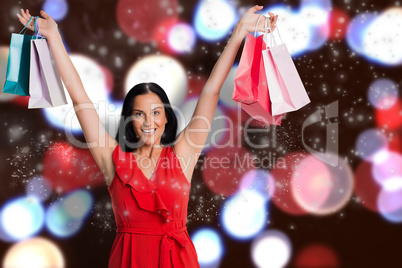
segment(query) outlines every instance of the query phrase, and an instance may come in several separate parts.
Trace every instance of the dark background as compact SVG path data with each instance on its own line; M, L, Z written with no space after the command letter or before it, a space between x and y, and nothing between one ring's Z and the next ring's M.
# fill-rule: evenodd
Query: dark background
M281 126L276 129L279 141L290 151L303 149L298 137L291 137L294 143L287 143L283 133L292 133L288 127L298 128L304 119L319 107L338 100L340 113L339 120L339 154L348 158L350 166L354 171L361 160L352 153L357 136L366 129L375 127L373 108L367 102L367 88L376 78L385 77L393 80L399 85L402 80L400 67L390 67L377 65L359 56L353 58L349 57L351 51L344 39L337 41L328 41L319 50L306 52L294 59L300 75L306 84L311 103L299 111L288 116ZM378 214L370 211L359 204L352 198L343 209L332 215L322 217L310 216L292 216L281 211L274 204L270 204L270 222L267 227L281 230L291 238L293 255L307 244L318 242L330 245L339 257L340 267L401 267L402 229L400 225L387 222ZM124 98L123 82L126 69L141 56L145 55L142 44L137 43L132 50L126 43L113 39L113 31L119 29L116 19L115 9L117 2L111 0L93 1L68 1L69 7L68 15L57 24L70 53L82 53L112 70L114 82L112 97L118 101ZM10 165L8 159L16 152L16 147L30 144L31 138L47 130L51 131L53 141L66 141L63 132L53 128L44 119L40 110L29 110L13 103L0 102L0 115L1 164L0 173L0 200L2 204L7 200L24 192L24 184L19 182L14 188L8 185L16 168ZM39 234L56 242L66 257L67 267L107 267L110 250L115 236L113 215L108 211L94 209L86 224L77 235L64 239L57 239L45 230ZM220 233L226 248L220 267L253 267L250 255L250 242L241 242L233 240L220 229L218 216L210 218L210 222L196 220L196 210L200 208L199 197L203 196L206 201L215 195L204 185L200 168L196 167L192 181L192 195L196 196L195 200L190 199L188 212L189 216L188 231L191 236L192 231L202 226L209 226ZM198 39L192 55L175 55L176 59L192 74L208 76L218 58L217 52L222 51L229 36L219 42L208 42ZM19 31L22 27L11 8L17 6L17 0L2 0L0 4L0 46L9 46L11 33L8 28L12 25ZM333 7L341 8L348 13L351 18L357 14L356 9L363 11L381 11L393 5L394 1L351 1L350 5L342 1L333 1ZM28 132L17 144L8 142L8 125L21 124ZM197 1L178 1L184 11L179 15L180 19L191 24ZM32 15L37 15L42 8L43 1L38 0L18 1L20 8L29 9ZM109 50L108 56L102 57L88 49L88 43L103 43ZM91 188L96 201L107 202L110 198L106 187ZM361 122L348 123L349 116L344 116L344 112L364 114L366 119ZM111 62L116 53L124 56L123 67L117 70ZM268 6L276 1L238 1L239 6L258 4ZM325 137L325 130L318 127L308 131L304 134ZM3 256L11 244L0 241L0 256ZM27 160L32 163L40 162L42 154L38 153ZM334 48L342 52L337 62L332 61ZM296 8L300 5L299 1L283 1ZM159 48L150 46L151 50L146 54L155 54ZM340 72L346 73L346 78L342 80L337 79ZM95 218L95 212L102 212L102 220ZM327 94L322 91L322 84L327 84ZM202 46L209 52L207 58L202 52ZM218 208L222 204L222 200L214 201ZM240 59L242 47L240 47L236 62ZM205 203L201 209L205 210L211 203ZM104 222L112 223L111 227L103 226ZM328 63L331 68L323 68L324 63ZM341 92L335 91L338 87L342 88ZM362 2L366 3L365 7L360 6ZM325 144L325 138L320 143ZM291 229L291 224L297 228ZM401 134L400 128L396 133ZM193 187L200 184L200 188Z

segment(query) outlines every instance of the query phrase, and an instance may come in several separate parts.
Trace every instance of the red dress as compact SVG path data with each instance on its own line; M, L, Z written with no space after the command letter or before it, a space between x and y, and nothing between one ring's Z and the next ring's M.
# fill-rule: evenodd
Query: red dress
M124 152L118 144L113 153L113 159L116 169L116 173L111 184L108 189L110 195L117 228L117 233L109 257L109 268L159 268L199 267L198 258L194 245L191 240L186 228L188 202L189 200L190 184L183 173L180 163L172 147L164 147L156 165L155 170L150 180L145 176L137 164L133 153Z

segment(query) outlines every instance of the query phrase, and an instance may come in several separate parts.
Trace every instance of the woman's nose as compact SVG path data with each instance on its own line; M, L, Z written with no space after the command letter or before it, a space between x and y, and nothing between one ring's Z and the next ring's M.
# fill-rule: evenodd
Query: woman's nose
M147 127L151 125L151 119L152 118L148 117L144 120L144 125Z

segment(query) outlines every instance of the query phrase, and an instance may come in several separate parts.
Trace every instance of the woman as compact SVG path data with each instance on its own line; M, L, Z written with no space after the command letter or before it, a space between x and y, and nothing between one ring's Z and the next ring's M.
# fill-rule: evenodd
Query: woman
M62 79L73 102L76 114L93 157L103 173L112 202L117 228L117 234L110 253L109 267L199 267L196 250L186 230L187 208L189 193L193 171L207 138L222 86L231 68L240 45L245 36L254 30L260 15L254 13L264 7L255 5L243 15L235 27L229 42L214 67L201 93L190 122L176 137L177 121L165 91L156 83L142 83L134 86L127 94L124 100L119 128L116 138L111 137L104 128L92 103L85 91L79 76L66 52L55 21L42 10L40 14L44 19L38 18L39 33L47 38ZM29 11L22 11L16 15L24 26L30 19ZM274 29L278 16L269 12L271 28ZM257 30L264 31L264 20L260 20ZM34 19L27 28L34 30ZM203 131L193 131L199 129Z

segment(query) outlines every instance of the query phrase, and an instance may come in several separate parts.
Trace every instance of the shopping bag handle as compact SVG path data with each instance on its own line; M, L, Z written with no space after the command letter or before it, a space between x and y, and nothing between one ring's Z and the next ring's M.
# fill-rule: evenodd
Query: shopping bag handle
M264 15L260 14L259 18L258 18L254 33L254 37L256 37L256 34L260 19L260 18Z
M270 42L270 48L274 47L273 46L273 44L272 31L270 27L270 22L268 25L268 21L270 17L268 16L267 18L265 15L265 21L264 32L266 39L267 37L266 42L266 49L268 49L268 38L269 38ZM268 28L270 29L270 33L269 37L268 36ZM277 46L276 42L274 39L275 46Z
M35 33L35 39L37 39L39 35L40 36L42 40L44 38L39 32L39 26L37 22L37 20L39 17L40 16L36 16L35 19L34 27Z
M273 31L272 31L270 23L269 24L267 23L270 17L268 16L269 17L265 17L265 28L264 26L265 35L267 36L268 33L267 32L268 28L270 31L270 37L269 35L270 40L271 48L273 47L273 42L274 42L276 47L277 45L277 44L275 40L273 41ZM281 43L284 43L280 35L278 26L276 24L276 27ZM268 47L268 42L266 42L266 50Z
M25 33L28 28L27 27L32 19L32 16L31 16L28 22L20 32L19 34L21 34L22 30L23 32L25 28L25 32L22 34L26 34Z

